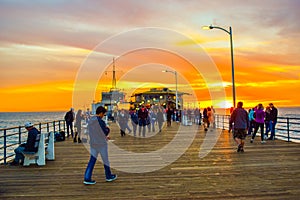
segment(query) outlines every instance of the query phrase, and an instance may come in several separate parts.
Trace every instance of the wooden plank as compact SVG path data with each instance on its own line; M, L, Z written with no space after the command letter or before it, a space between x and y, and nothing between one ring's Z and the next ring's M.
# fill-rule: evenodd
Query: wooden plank
M300 144L284 142L278 140L260 144L258 137L252 145L247 137L245 153L237 153L236 148L231 135L225 131L221 134L214 148L203 158L199 158L199 149L204 140L206 133L200 128L191 145L181 157L173 163L159 170L146 173L129 173L113 169L111 170L119 175L115 182L107 183L104 178L104 170L101 163L97 162L94 171L93 178L97 181L96 185L87 186L83 185L83 176L89 157L89 153L83 144L74 144L69 137L67 141L55 143L55 161L47 161L46 166L39 166L33 165L25 167L0 166L0 199L298 199L300 194L300 162L299 158L300 152ZM139 153L155 151L163 147L173 139L179 126L175 123L170 127L165 127L162 132L150 138L135 138L131 136L120 137L119 130L115 124L111 124L112 131L111 136L117 146L126 150ZM151 162L144 167L151 167ZM193 129L199 129L194 124ZM131 158L128 162L135 162Z

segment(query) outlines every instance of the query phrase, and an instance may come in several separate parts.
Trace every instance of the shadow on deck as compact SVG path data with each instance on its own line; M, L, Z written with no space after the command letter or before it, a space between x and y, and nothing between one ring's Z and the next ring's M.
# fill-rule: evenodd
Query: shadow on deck
M259 136L252 145L247 137L245 153L237 153L231 134L226 131L218 130L221 134L213 148L206 156L199 157L200 147L203 143L205 136L211 136L214 131L203 132L202 127L198 131L192 143L182 156L173 163L153 172L137 173L130 173L112 168L113 172L118 174L118 178L115 182L105 183L103 166L99 161L95 166L93 178L97 181L96 185L87 186L83 185L83 175L90 155L83 144L74 144L70 138L66 141L55 143L55 161L47 161L46 167L33 165L25 167L0 166L0 199L7 199L265 199L299 199L300 193L300 144L284 142L278 140L260 144ZM158 150L170 142L174 137L179 127L175 124L170 127L165 127L163 131L150 138L135 138L128 135L122 138L113 123L111 136L117 146L126 150L138 153ZM128 159L128 170L135 167L134 160ZM185 128L188 130L199 128L193 125ZM145 168L156 164L149 161ZM126 161L126 155L121 159ZM144 158L146 162L150 158Z

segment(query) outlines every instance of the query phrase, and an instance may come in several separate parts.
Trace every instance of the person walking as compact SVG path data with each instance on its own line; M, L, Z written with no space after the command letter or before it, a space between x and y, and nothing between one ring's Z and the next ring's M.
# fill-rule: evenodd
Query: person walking
M137 126L139 122L138 121L138 115L135 109L131 109L129 113L130 114L131 122L133 129L133 133L134 137L136 136Z
M152 132L155 132L155 124L157 121L157 110L155 109L151 109L152 111L151 110L150 114L151 128Z
M207 131L209 126L208 113L208 112L207 108L204 108L203 113L203 122L204 130Z
M167 126L170 127L171 125L172 116L174 113L174 112L170 105L169 104L166 111L167 117Z
M74 135L74 140L73 140L75 144L78 140L78 143L81 143L81 138L80 140L81 134L81 125L82 121L84 118L83 113L82 115L82 111L83 110L79 109L76 115L75 122L74 126L76 127L75 136ZM77 137L78 135L78 139Z
M208 128L212 123L212 127L215 128L215 124L214 115L213 108L212 110L209 106L207 109L208 123Z
M248 130L248 135L251 135L253 131L253 129L255 126L254 110L254 108L252 108L250 109L249 110L248 116L249 120L249 124L250 122Z
M128 119L125 114L125 110L123 109L122 108L117 118L118 124L119 122L120 130L121 137L125 136L126 124L128 123Z
M91 117L91 113L89 108L88 107L85 113L85 119L86 125Z
M111 173L110 165L108 157L108 145L107 141L111 138L109 136L110 130L102 119L103 118L105 113L106 113L106 109L102 106L99 106L96 110L96 115L92 117L91 118L88 124L88 129L90 148L90 159L87 166L84 176L84 184L89 185L95 184L97 182L94 180L92 180L92 175L95 164L97 160L98 155L100 154L104 165L105 174L106 178L106 181L109 182L113 181L117 179L117 175Z
M264 136L264 123L265 115L264 108L262 104L258 104L258 105L255 109L254 107L255 115L255 126L254 133L252 135L251 141L249 142L253 143L254 139L259 128L260 128L261 134L261 142L262 144L265 143Z
M124 110L124 112L126 120L125 127L125 132L127 128L129 132L129 135L132 131L131 128L130 128L128 123L129 121L130 116L129 111L130 110Z
M15 157L13 161L9 164L13 166L15 165L19 165L21 161L21 165L22 163L23 165L25 156L24 158L23 152L32 152L36 153L38 150L41 133L40 131L35 128L31 122L26 122L25 125L26 130L28 131L27 142L22 144L14 150L15 154Z
M164 121L164 117L163 108L161 107L158 108L157 116L157 120L159 132L163 131L162 130L162 128Z
M71 134L72 138L74 137L73 130L74 113L74 109L73 108L69 108L71 109L66 113L64 118L66 122L67 130L67 137L69 137L70 136L69 129L71 130Z
M229 116L229 127L228 132L229 134L232 130L233 128L231 124L230 126L230 118ZM231 107L230 110L230 115L231 117L232 112L234 111L234 107Z
M244 141L246 137L248 128L249 126L249 119L247 111L243 108L243 102L238 102L237 107L232 113L230 119L230 123L231 125L234 124L233 132L233 138L236 142L238 146L237 151L238 152L244 152Z
M195 124L197 125L201 125L201 113L200 108L196 108L194 112L195 116Z
M271 133L270 139L269 137L268 140L275 140L275 128L277 121L278 116L278 112L277 108L272 104L274 103L270 103L269 105L271 109L270 114L270 125L269 123L270 127L269 126Z
M146 133L146 129L148 114L148 110L143 104L139 110L138 111L139 130L139 136L141 136L141 131L144 138Z

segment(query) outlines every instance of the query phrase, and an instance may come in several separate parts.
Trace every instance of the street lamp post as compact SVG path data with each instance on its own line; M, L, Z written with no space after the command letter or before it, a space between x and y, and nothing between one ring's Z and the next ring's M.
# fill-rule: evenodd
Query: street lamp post
M177 71L165 70L161 72L166 72L173 73L175 76L176 90L176 94L175 98L176 104L176 110L178 110L178 95L177 80Z
M229 27L229 31L221 27L215 26L209 25L211 26L203 26L202 28L207 30L208 29L219 29L223 31L224 31L230 35L230 40L231 54L231 58L232 74L232 85L233 101L233 107L237 106L236 105L236 98L235 83L234 66L233 48L232 29L231 27Z

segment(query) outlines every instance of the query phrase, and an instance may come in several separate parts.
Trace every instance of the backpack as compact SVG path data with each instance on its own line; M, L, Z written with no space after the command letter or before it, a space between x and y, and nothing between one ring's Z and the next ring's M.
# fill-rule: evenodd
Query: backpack
M61 132L55 132L54 135L55 141L64 141L65 139L65 132L63 131L59 131Z

